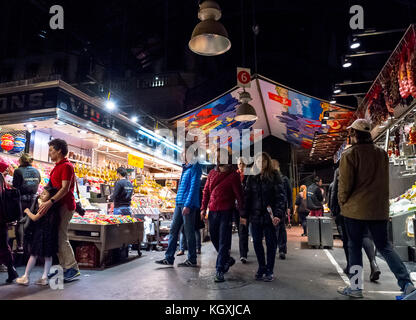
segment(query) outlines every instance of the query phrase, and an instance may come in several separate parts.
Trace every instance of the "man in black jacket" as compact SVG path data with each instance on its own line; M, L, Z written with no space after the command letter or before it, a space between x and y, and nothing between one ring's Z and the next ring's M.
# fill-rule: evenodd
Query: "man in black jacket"
M115 185L113 193L110 197L110 201L114 203L114 215L131 215L131 201L134 189L133 185L131 183L127 178L127 172L125 168L121 167L117 169L117 174L119 178Z
M321 188L322 184L322 179L318 178L320 177L315 177L314 179L314 183L309 186L307 190L307 206L310 211L310 216L314 216L319 217L323 216L323 196Z

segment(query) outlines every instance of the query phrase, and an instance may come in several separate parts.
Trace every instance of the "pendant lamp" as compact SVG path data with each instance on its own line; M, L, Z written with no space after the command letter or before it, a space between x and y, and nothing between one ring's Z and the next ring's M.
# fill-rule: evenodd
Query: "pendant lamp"
M190 50L197 54L207 56L214 56L222 54L228 51L231 47L231 43L228 38L228 34L224 26L218 21L221 17L221 10L218 4L214 1L209 0L201 3L199 8L198 17L201 21L197 25L193 31L189 45Z
M254 107L248 103L248 102L252 100L252 99L249 93L245 91L244 91L240 93L240 100L242 103L238 108L234 119L239 122L256 121L258 118Z

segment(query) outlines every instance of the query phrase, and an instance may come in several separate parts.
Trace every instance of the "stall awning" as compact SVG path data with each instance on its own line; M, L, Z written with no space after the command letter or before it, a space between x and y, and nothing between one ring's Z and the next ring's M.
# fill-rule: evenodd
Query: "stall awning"
M170 120L176 123L183 120L187 129L198 128L208 135L213 128L217 130L224 129L228 130L235 128L240 130L248 128L261 129L263 138L271 135L290 143L297 148L298 159L303 162L316 161L321 161L333 156L343 142L346 128L355 111L347 106L333 105L327 101L304 94L256 74L251 82L251 88L246 89L253 99L250 103L256 110L258 117L257 122L239 122L234 120L239 101L239 93L244 89L235 87L211 101L197 108ZM322 142L322 148L311 153L315 138ZM330 112L326 127L322 123L326 111Z

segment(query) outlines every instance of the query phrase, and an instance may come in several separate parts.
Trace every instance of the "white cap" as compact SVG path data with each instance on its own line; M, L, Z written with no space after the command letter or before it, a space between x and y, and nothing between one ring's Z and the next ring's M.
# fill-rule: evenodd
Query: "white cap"
M351 128L356 130L366 132L370 132L371 130L371 125L369 121L365 119L358 119L354 121L351 126L347 127L347 129L351 129Z

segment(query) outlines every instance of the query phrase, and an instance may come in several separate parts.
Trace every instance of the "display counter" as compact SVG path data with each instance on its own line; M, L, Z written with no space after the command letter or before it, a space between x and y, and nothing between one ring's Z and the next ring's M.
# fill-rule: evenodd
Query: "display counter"
M101 225L95 224L90 224L70 223L68 230L69 240L72 241L86 242L93 243L99 251L99 258L98 267L105 268L105 256L111 249L117 249L128 246L130 244L140 244L143 238L143 231L144 233L143 222L135 222L116 224Z

